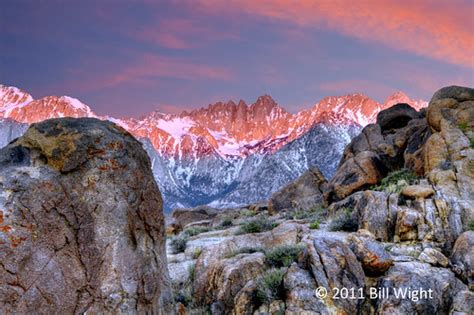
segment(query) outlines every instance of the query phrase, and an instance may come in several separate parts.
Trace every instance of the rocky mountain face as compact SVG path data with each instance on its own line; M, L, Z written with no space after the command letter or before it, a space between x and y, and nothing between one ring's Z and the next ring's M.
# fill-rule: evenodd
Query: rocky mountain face
M347 146L332 178L326 179L319 170L313 169L275 193L268 203L220 210L206 207L175 210L167 228L170 239L167 246L170 274L177 304L176 309L179 314L203 313L226 314L471 314L474 307L474 265L473 255L474 231L474 89L454 86L441 89L434 94L427 109L418 111L406 104L397 104L380 112L373 123L366 126Z
M173 309L165 251L164 220L161 195L152 175L150 160L139 142L126 131L112 123L88 118L64 118L49 120L32 125L24 135L0 150L0 313L13 314L69 314L84 313L171 314Z
M7 118L19 123L28 124L56 117L94 117L112 121L120 125L142 141L152 160L154 174L164 196L166 209L195 206L205 204L221 207L254 202L267 199L272 193L300 175L311 166L318 166L327 178L332 176L344 147L359 131L361 127L374 120L379 111L401 101L407 102L416 108L426 106L425 102L412 100L400 91L389 97L384 104L380 104L361 94L325 98L308 110L293 114L286 112L268 95L259 97L255 103L248 105L243 101L212 104L205 108L173 115L154 112L140 119L118 119L110 117L99 117L86 105L75 98L51 96L36 100L24 91L12 87L0 86L0 118ZM0 143L7 143L19 133L2 131L11 129L24 130L24 126L2 120L0 124Z

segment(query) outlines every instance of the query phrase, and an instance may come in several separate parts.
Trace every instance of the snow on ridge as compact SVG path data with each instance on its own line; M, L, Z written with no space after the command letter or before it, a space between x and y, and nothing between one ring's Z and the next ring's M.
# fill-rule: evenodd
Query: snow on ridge
M182 118L175 117L170 120L159 119L156 123L156 127L166 132L179 141L180 138L188 133L189 129L195 125L194 121L186 117Z

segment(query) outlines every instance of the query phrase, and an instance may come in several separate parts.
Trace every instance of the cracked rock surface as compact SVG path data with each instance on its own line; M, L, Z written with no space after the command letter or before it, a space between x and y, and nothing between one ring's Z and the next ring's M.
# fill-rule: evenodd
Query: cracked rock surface
M140 143L124 130L112 123L89 118L79 119L62 118L49 120L32 125L24 135L0 151L0 310L4 313L72 314L77 313L169 313L173 308L166 263L164 227L161 195L150 170L150 162Z

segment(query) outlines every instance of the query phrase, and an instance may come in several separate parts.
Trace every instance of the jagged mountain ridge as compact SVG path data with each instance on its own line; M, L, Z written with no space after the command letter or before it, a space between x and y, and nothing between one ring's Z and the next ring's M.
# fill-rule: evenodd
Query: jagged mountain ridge
M325 98L309 109L295 114L288 113L268 95L260 96L255 103L248 105L243 101L211 104L207 107L175 115L154 112L141 118L119 119L107 116L98 116L86 105L74 98L66 96L50 96L35 100L27 93L17 88L1 85L0 90L0 118L8 118L24 125L54 117L94 117L110 120L122 126L142 141L152 161L154 175L163 193L167 210L177 207L187 207L210 203L217 206L224 206L252 202L268 198L273 191L302 174L309 167L316 164L327 176L331 176L340 158L344 147L362 126L374 121L377 113L381 110L399 102L408 102L417 109L426 106L426 102L412 100L402 92L398 92L388 98L383 105L362 94L356 94ZM21 133L10 133L11 136L1 135L5 143Z

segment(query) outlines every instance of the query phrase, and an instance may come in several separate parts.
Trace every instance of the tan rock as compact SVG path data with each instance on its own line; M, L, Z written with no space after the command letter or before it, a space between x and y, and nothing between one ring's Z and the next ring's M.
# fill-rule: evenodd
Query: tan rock
M439 250L432 248L425 248L418 257L420 261L428 263L434 266L438 265L443 267L447 267L449 263L449 261L447 257L442 254Z
M423 185L411 185L404 187L401 192L401 195L411 199L421 198L424 199L429 197L433 195L434 194L434 190L431 186Z

